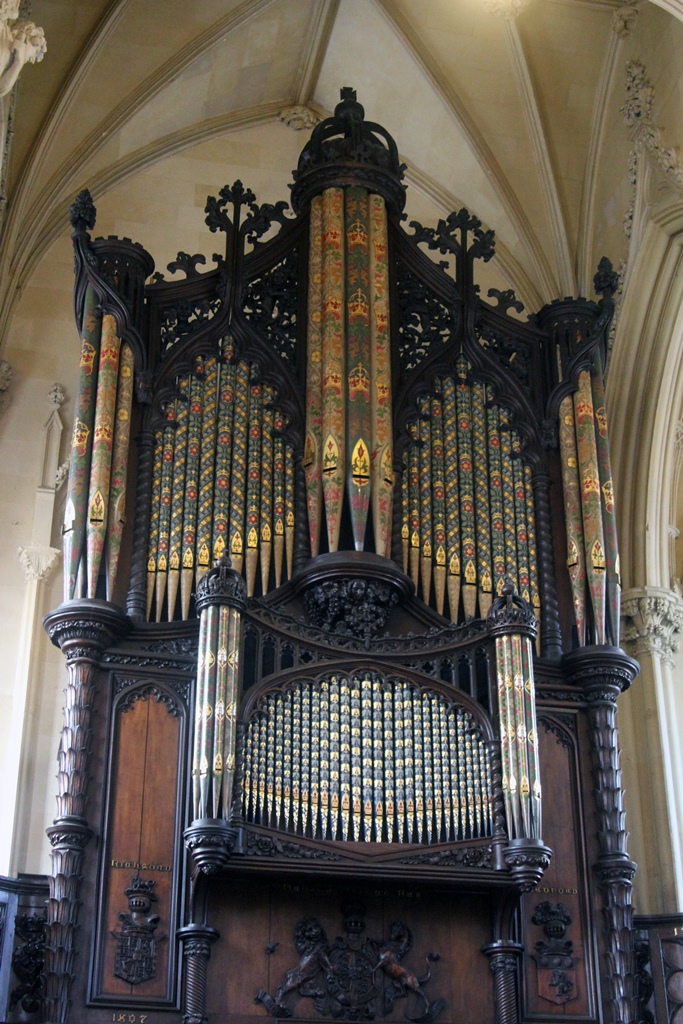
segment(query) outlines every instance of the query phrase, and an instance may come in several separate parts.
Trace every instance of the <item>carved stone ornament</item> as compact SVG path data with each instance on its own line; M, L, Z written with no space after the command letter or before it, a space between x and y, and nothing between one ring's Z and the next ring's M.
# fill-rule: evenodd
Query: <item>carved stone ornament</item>
M11 399L9 390L12 380L14 371L10 365L6 360L2 359L0 362L0 416L4 413L8 407Z
M58 563L60 556L60 550L44 545L31 545L25 548L21 547L17 548L17 554L25 572L25 583L34 580L47 580Z
M653 121L653 112L655 93L643 64L638 61L629 61L626 66L626 102L621 108L625 123L636 131L633 137L634 148L641 144L669 179L679 186L683 186L683 166L677 148L667 145L662 128Z
M530 0L482 0L484 6L491 14L508 19L515 19L529 6Z
M674 657L680 646L679 634L683 628L683 599L673 591L646 588L642 591L627 591L622 602L622 640L627 651L636 659L646 655L659 657L665 664L673 667Z
M633 31L637 22L639 13L638 0L627 0L624 4L614 11L612 18L612 30L619 39L626 39Z
M428 1024L436 1020L446 1006L446 1000L438 998L430 1002L424 990L431 977L432 967L441 957L432 952L425 954L426 968L420 976L402 964L412 947L412 932L402 921L393 921L387 939L362 938L365 926L363 909L353 907L348 910L344 924L346 935L330 942L323 928L316 918L307 918L300 921L294 931L294 943L300 958L299 963L287 972L274 997L262 989L256 993L255 1002L262 1004L271 1016L278 1018L292 1017L296 1002L302 998L313 999L316 1013L321 1017L355 1021L370 1021L389 1017L397 1000L405 999L404 1016L406 1020Z
M119 930L111 932L116 941L114 975L133 985L148 981L155 977L157 962L157 944L166 937L155 933L160 919L158 914L151 912L153 904L159 899L153 891L155 883L153 880L144 880L138 875L133 875L131 881L131 886L124 890L128 903L128 911L119 914Z
M227 605L242 611L246 610L246 584L244 580L236 570L232 568L232 563L228 556L223 556L207 574L202 579L197 587L196 602L197 613L199 614L210 605Z
M28 21L19 18L19 0L0 0L0 98L7 96L16 84L20 73L25 64L41 62L46 52L47 46L43 29Z
M278 115L278 120L282 122L294 130L311 129L315 127L321 120L320 116L308 106L300 104L296 104L285 108Z
M542 926L545 938L536 942L534 959L537 966L538 994L544 999L558 1005L562 1005L578 996L576 985L576 964L579 959L573 956L573 942L565 937L568 926L573 922L567 907L561 903L554 904L548 901L542 901L536 907L531 920L533 924Z
M15 936L21 941L14 950L11 961L12 971L20 983L10 992L10 1010L17 1006L26 1014L35 1014L39 1010L42 993L42 975L44 959L46 917L39 914L23 914L17 916L15 923Z

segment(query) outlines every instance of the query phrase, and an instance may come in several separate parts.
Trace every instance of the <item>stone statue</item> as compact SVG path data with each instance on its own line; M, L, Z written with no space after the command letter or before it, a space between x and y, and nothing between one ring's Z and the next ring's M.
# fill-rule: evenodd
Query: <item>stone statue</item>
M14 86L25 63L35 63L42 60L47 48L43 29L36 26L33 22L19 19L19 0L0 0L0 98L8 95Z

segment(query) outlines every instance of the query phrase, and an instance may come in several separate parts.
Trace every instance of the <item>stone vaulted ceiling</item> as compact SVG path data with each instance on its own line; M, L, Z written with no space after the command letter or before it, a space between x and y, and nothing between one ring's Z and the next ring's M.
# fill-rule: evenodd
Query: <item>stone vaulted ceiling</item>
M86 185L96 200L146 167L215 137L234 137L256 125L268 126L275 140L288 129L277 116L291 105L306 105L319 115L332 111L342 85L354 86L370 120L382 123L396 138L412 190L444 212L465 205L497 232L498 272L532 310L558 295L590 293L592 272L603 250L617 263L624 247L621 225L628 202L629 136L621 114L629 36L636 21L650 47L683 44L683 1L535 0L515 19L499 13L509 0L215 0L33 0L31 18L45 29L49 52L40 64L24 67L18 89L0 272L1 329L45 247L64 231L72 197ZM663 100L676 101L674 85L662 92ZM300 150L308 134L302 130L297 137Z

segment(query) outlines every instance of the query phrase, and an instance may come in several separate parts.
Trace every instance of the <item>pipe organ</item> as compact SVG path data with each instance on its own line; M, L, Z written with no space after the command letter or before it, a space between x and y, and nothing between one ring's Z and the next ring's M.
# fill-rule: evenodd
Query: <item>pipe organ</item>
M345 88L336 111L313 129L294 174L290 203L264 204L239 180L206 200L206 224L225 244L212 269L199 272L205 258L181 252L169 268L185 277L167 281L141 247L127 240L91 238L96 212L87 191L71 207L76 267L75 312L81 347L64 532L64 603L45 617L46 630L65 655L68 680L60 746L41 1010L44 1021L254 1024L272 1018L520 1024L529 1021L622 1022L636 1020L635 966L630 944L632 863L627 854L615 716L618 695L634 680L638 666L619 649L619 566L602 369L617 277L604 259L595 277L597 299L559 299L526 319L512 291L478 294L477 264L495 257L495 235L464 209L430 226L402 223L406 187L395 141L367 119L353 91Z

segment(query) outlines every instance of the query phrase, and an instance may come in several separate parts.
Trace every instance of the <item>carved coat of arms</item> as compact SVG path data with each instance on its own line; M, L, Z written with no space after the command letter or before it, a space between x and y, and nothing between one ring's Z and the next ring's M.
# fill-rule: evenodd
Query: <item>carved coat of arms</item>
M385 939L364 938L362 934L365 927L362 914L350 912L345 919L346 936L329 941L323 928L315 918L306 918L298 923L294 932L294 942L300 957L298 965L287 971L274 997L263 990L256 992L255 1001L262 1004L271 1016L278 1018L291 1017L295 1003L301 998L313 999L316 1013L323 1017L352 1021L372 1021L390 1016L397 1000L405 999L404 1018L417 1024L432 1024L446 1006L444 999L429 1000L424 990L431 977L432 965L441 958L435 953L425 953L425 971L419 975L402 963L412 948L412 933L403 922L396 921L391 924L389 937Z
M537 942L535 948L535 959L537 967L538 991L541 998L561 1006L571 1000L577 998L576 965L579 959L573 956L573 942L565 937L567 928L572 920L567 907L561 903L554 904L547 901L538 904L531 919L533 924L542 925L546 939Z
M116 942L114 975L134 985L150 980L156 975L157 945L165 936L154 934L160 919L158 914L151 914L152 905L159 898L153 893L154 880L143 881L138 875L132 877L131 886L125 889L125 894L128 899L128 912L119 913L120 929L112 932Z

